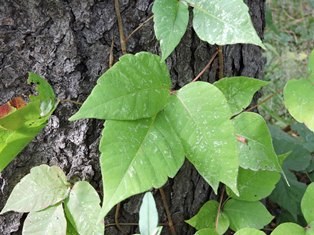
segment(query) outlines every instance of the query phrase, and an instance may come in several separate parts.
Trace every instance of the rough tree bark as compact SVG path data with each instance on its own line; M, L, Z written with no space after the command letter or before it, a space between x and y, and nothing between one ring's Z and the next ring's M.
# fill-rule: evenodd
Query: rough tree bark
M119 35L113 0L0 0L0 103L4 103L16 95L29 94L29 89L26 84L25 74L29 71L33 71L43 76L50 82L59 98L80 101L84 101L95 84L97 79L108 67L108 60L112 38L114 42L114 57L117 61L121 53ZM68 179L87 179L101 194L101 177L98 162L98 145L102 122L97 120L84 120L73 122L66 121L79 107L71 102L61 102L45 129L24 150L0 175L0 208L2 208L14 186L33 167L41 164L58 165L66 172ZM183 222L194 215L205 201L215 196L209 187L190 164L186 162L175 178L169 180L164 187L169 204L177 234L193 234L194 230ZM167 61L172 76L173 88L177 89L189 82L199 73L209 60L216 48L200 41L190 26L181 43ZM261 78L264 64L260 48L250 45L224 46L224 76L241 75ZM127 35L150 16L153 0L120 0L124 31ZM159 46L154 36L152 20L128 40L127 51L132 54L144 50L159 54ZM21 234L24 215L16 213L8 213L0 217L0 235ZM141 196L135 196L121 204L120 222L137 222ZM257 33L262 37L264 26L264 8L265 0L247 0ZM218 77L217 58L210 69L200 79L212 82ZM155 194L160 214L160 222L166 222L166 218L158 190ZM136 233L136 226L123 226L124 234ZM107 234L123 234L114 227L107 227ZM106 219L105 223L112 223L114 220L112 212ZM166 226L162 234L170 234Z

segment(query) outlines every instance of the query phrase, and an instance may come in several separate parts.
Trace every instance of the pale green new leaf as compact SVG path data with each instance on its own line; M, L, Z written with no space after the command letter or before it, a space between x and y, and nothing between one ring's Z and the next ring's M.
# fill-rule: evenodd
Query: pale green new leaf
M101 209L100 204L100 200L99 196L95 190L88 182L84 181L79 181L74 185L69 194L69 197L66 199L65 204L66 214L72 224L77 232L81 235L100 235L104 234L104 222L97 219Z
M239 163L236 139L233 125L230 119L231 113L227 101L221 91L213 85L203 82L193 82L180 89L176 94L172 96L169 103L165 109L166 115L180 138L187 153L188 160L195 166L197 170L216 192L220 181L229 186L233 191L237 193L237 188L236 181Z
M14 188L6 203L5 207L2 209L1 214L2 214L8 211L25 212L32 212L41 210L53 205L61 201L67 197L70 189L70 185L67 181L66 177L63 172L59 167L55 166L40 165L36 167L32 168L30 173L24 177L22 179Z
M48 207L50 208L36 212L30 212L27 216L24 223L22 234L25 235L66 235L67 227L67 223L63 210L62 204L57 204L59 205Z
M102 172L104 193L104 197L101 215L100 217L105 216L114 205L123 200L131 196L148 190L152 188L159 188L167 181L168 177L173 177L182 165L184 160L185 153L180 140L173 131L172 126L165 117L164 112L160 112L156 117L134 121L113 121L115 120L106 121L100 144L100 149L101 155L100 160L100 164Z
M184 3L180 1L176 0L155 0L152 10L154 14L154 27L156 38L160 41L160 45L162 53L162 60L166 59L176 47L179 43L185 32L188 24L189 16L188 6Z
M211 229L217 233L218 234L224 234L227 230L229 226L229 220L227 216L222 212L218 212L219 204L217 201L212 200L205 203L198 212L197 214L190 219L186 221L184 221L193 227L198 230L204 229L206 228ZM218 219L217 221L217 215L218 217L219 215ZM218 224L215 223L218 221Z
M265 48L255 30L248 11L249 9L242 0L186 0L194 7L193 14L193 27L199 38L213 45L216 44L221 45L241 43L248 43L257 45L263 48Z
M310 130L314 131L314 86L313 81L307 79L303 79L297 80L293 79L288 81L284 89L284 101L285 105L289 112L297 121L305 124Z
M249 112L244 112L239 115L233 119L236 130L236 134L237 136L246 140L246 142L238 141L240 152L240 166L245 169L250 169L256 171L261 170L276 171L281 172L281 167L279 163L278 158L273 148L271 136L266 123L264 119L259 115L255 113Z
M141 235L154 235L154 233L158 225L158 214L154 198L151 192L147 192L144 196L142 202L142 203L139 214L139 227Z
M240 196L235 195L228 187L227 192L229 196L236 199L246 201L258 201L266 197L271 194L280 178L280 173L272 171L254 171L247 169L240 168L238 178L238 188Z
M239 230L233 235L267 235L262 231L258 230L254 228L244 228Z
M314 183L310 183L312 184L308 185L301 202L301 209L305 219L308 223L314 221L314 203L313 205L314 199Z
M248 227L252 228L261 229L270 222L274 217L270 214L262 203L258 201L256 202L251 202L241 201L233 199L228 200L223 209L223 210L228 217L230 222L230 228L235 231Z
M268 82L262 81L257 79L246 77L241 76L237 77L227 77L220 80L213 84L222 91L226 98L230 106L231 111L233 115L234 115L242 111L249 106L255 93L264 86L268 84Z
M275 228L271 234L272 235L305 235L305 229L299 225L294 223L284 223Z
M141 52L134 55L129 54L122 56L118 62L98 79L97 84L92 91L81 107L79 111L70 118L71 121L84 118L112 119L119 120L133 120L151 117L157 114L165 105L168 101L170 93L170 88L171 84L170 77L166 64L160 60L159 56L146 52Z

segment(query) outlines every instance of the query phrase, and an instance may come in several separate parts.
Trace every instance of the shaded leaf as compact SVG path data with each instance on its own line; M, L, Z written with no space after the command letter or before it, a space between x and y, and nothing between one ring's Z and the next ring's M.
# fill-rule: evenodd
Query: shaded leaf
M152 235L156 234L156 229L158 225L158 214L154 198L151 192L147 192L144 196L142 202L142 203L139 214L139 227L141 234L142 235Z
M198 0L186 0L194 7L193 12L193 27L199 38L213 45L215 44L220 45L243 43L248 43L257 45L263 48L265 48L255 30L248 12L248 8L242 0L212 0L208 1Z
M249 106L255 93L264 86L268 84L268 82L262 81L257 79L246 77L240 76L238 77L227 77L217 81L213 84L217 87L222 91L226 98L229 104L233 116L234 115L242 111Z
M67 197L70 189L70 185L67 181L66 177L63 172L59 167L55 166L50 167L46 165L40 165L42 166L33 167L30 173L24 177L22 179L14 188L6 203L5 207L2 209L1 214L2 214L8 211L25 212L32 212L41 210L53 205L61 201Z
M160 41L160 45L162 53L162 60L166 59L176 47L179 43L185 32L188 24L189 16L188 6L184 3L180 1L174 0L155 0L152 10L154 14L154 27L156 38Z
M260 229L272 221L273 217L267 210L264 205L260 202L249 202L241 201L233 199L228 200L223 209L223 210L228 217L230 222L230 228L235 231L248 227L253 228Z
M255 113L249 112L244 112L239 115L233 119L236 131L237 136L244 137L247 141L247 143L243 143L238 141L240 152L240 166L245 169L250 169L256 171L261 170L276 171L280 172L281 168L276 154L273 148L271 136L266 123L264 119L259 115Z
M267 235L262 231L258 230L254 228L244 228L239 230L233 235Z
M98 221L98 216L100 212L101 207L100 206L100 200L98 195L94 188L86 181L79 181L74 185L69 194L69 196L65 202L66 213L68 218L75 229L79 234L84 235L91 235L104 234L104 225L103 221Z
M155 116L163 108L169 99L171 82L169 73L165 63L161 61L159 56L146 52L141 52L134 55L128 54L121 57L119 61L99 78L96 85L77 113L70 118L71 121L86 118L110 119L121 120L133 120Z
M298 140L299 140L299 144L303 146L305 148L310 152L314 152L314 133L310 130L303 124L299 123L293 123L290 128L298 134L298 138L294 138Z
M187 153L188 160L195 166L197 170L216 192L220 181L229 186L235 192L237 192L236 180L238 172L238 158L237 145L234 132L234 128L230 120L231 114L228 104L224 96L219 89L209 83L201 82L193 82L180 89L176 94L172 96L169 103L165 109L166 115L182 142Z
M275 228L271 234L272 235L304 235L306 234L304 228L297 224L293 223L284 223Z
M218 234L224 234L227 230L229 226L229 220L227 216L223 212L219 212L218 225L216 229L216 219L217 219L219 203L216 201L211 200L205 203L198 212L197 214L190 219L186 221L184 221L196 229L199 230L207 228L212 230L216 232Z
M47 209L36 212L30 212L26 218L24 224L22 233L25 235L66 235L67 226L67 222L65 217L64 214L62 204L60 203L61 204L47 208Z
M148 190L152 188L159 188L166 182L168 177L173 177L182 165L184 160L184 150L179 139L173 130L172 126L165 117L164 112L160 112L156 117L134 121L106 121L100 145L100 153L101 151L100 163L102 171L104 194L103 206L101 216L105 216L115 204L131 196Z
M308 185L306 190L301 201L301 209L305 219L306 219L307 223L314 221L314 204L313 206L314 198L314 183L310 183L312 184Z

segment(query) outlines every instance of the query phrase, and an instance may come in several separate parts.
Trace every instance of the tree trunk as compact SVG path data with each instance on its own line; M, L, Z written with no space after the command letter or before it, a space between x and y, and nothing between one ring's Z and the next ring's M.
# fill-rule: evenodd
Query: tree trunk
M113 53L115 61L121 56L120 42L113 0L0 0L0 104L6 102L16 95L29 94L30 90L26 84L25 74L29 71L33 71L45 77L53 87L61 102L51 118L47 126L0 175L0 209L3 207L12 189L24 175L28 174L31 168L41 164L58 165L64 170L68 178L74 180L83 179L88 181L101 193L101 177L98 160L99 156L98 147L100 133L103 122L96 120L83 120L69 123L68 118L78 110L79 106L64 100L84 101L96 83L97 78L108 69L108 62L112 40L114 41ZM177 234L194 234L194 230L183 222L195 214L204 202L215 197L211 189L187 161L175 178L168 181L164 188ZM200 41L190 26L179 46L167 61L171 73L174 89L178 89L192 80L204 67L217 48ZM224 76L241 75L261 78L264 64L260 47L250 45L224 46ZM153 0L120 0L124 31L127 36L141 23L152 15L151 11ZM143 50L159 54L159 45L154 36L153 22L149 21L127 41L127 51L132 54ZM0 235L21 234L24 215L16 213L7 213L0 217ZM122 203L119 218L121 223L137 222L141 196L136 196ZM264 0L249 0L248 3L253 22L258 33L262 38L264 26ZM213 82L218 78L218 59L216 59L209 70L202 75L201 80ZM161 223L167 222L159 192L155 191ZM131 234L138 231L136 226L123 226L124 234ZM106 234L123 234L113 226L106 228ZM105 218L105 224L114 223L114 211ZM166 225L162 234L171 234Z

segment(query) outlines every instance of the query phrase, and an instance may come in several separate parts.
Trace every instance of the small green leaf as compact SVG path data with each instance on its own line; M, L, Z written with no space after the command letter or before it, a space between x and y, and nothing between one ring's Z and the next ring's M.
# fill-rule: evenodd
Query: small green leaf
M271 171L254 171L246 169L240 168L238 178L238 188L240 196L235 195L228 187L227 189L228 195L236 199L246 201L258 201L268 196L274 190L275 186L280 179L280 173Z
M266 123L264 119L259 115L255 113L249 112L244 112L239 115L233 119L236 130L236 135L242 137L240 138L245 138L246 142L238 142L239 147L240 151L240 166L245 169L250 169L254 171L262 170L275 171L281 172L281 167L278 160L277 156L273 148L271 136Z
M298 80L292 79L287 82L284 89L284 101L285 105L289 112L297 121L305 124L310 130L314 131L314 85L312 80L306 79L302 79Z
M115 204L131 196L148 190L152 188L159 188L167 181L168 177L173 177L182 165L184 160L185 153L180 140L177 136L168 120L165 117L164 112L160 112L156 117L134 121L113 121L115 120L106 121L100 144L100 150L101 154L100 161L102 172L104 192L104 197L101 217L106 215Z
M312 222L307 225L309 226L306 226L305 231L306 229L306 233L304 234L309 235L314 235L314 221L312 221Z
M141 235L153 235L157 227L158 223L158 214L154 198L151 192L147 192L144 196L142 202L142 203L139 214L139 227Z
M66 213L71 223L79 234L94 235L100 235L104 234L104 226L103 222L98 220L98 215L100 212L101 207L100 206L100 200L98 195L94 188L86 181L78 181L73 187L70 192L69 196L66 201L65 204Z
M262 231L258 230L254 228L245 228L241 229L234 234L235 235L267 235Z
M228 103L220 90L211 84L203 82L193 82L180 89L176 94L171 97L168 105L166 106L165 111L167 118L171 123L176 132L181 139L187 153L188 160L195 166L197 170L212 187L216 193L220 181L229 186L233 191L237 193L237 189L236 180L238 172L238 155L236 139L234 132L234 128L230 119L231 115Z
M230 228L235 231L239 230L243 228L248 227L259 229L263 228L266 225L274 218L267 210L264 205L260 202L249 202L241 201L233 199L228 200L223 209L223 210L228 217L230 222Z
M162 109L168 101L170 93L170 88L171 84L170 77L166 64L160 60L160 57L147 52L141 52L134 55L128 54L121 57L118 62L98 79L97 84L81 107L79 111L70 118L71 121L86 118L110 119L121 120L133 120L152 117L158 113Z
M299 225L294 223L284 223L275 228L271 234L272 235L305 235L305 229Z
M312 184L308 185L301 202L301 209L305 219L308 223L314 221L314 204L313 206L314 198L314 183L310 183Z
M195 216L185 222L187 223L196 229L199 230L207 228L212 230L216 232L218 234L224 234L227 230L229 226L229 220L227 216L223 212L219 212L218 225L216 229L216 223L218 212L219 203L216 201L211 200L211 201L206 202Z
M162 60L166 59L176 47L179 43L185 32L188 24L189 16L188 6L184 3L180 1L176 0L155 0L152 10L154 14L154 28L156 37L160 42L161 49L162 53Z
M53 205L61 201L67 197L70 189L70 185L67 181L66 177L63 172L59 167L55 166L50 167L46 165L43 165L32 168L30 174L26 175L14 188L6 203L5 207L2 209L1 214L2 214L8 211L25 212L32 212L41 210Z
M213 84L220 89L226 97L230 107L233 116L234 115L244 110L250 104L255 93L264 86L268 84L267 82L252 78L239 76L241 77L227 77L220 80Z
M204 228L206 229L202 229L196 232L195 235L221 235L214 230L215 229L208 228Z
M62 205L61 203L57 205L49 207L47 209L36 212L30 212L26 218L24 224L22 234L25 235L66 235L67 226L67 222L65 217L64 214Z
M242 0L212 0L208 1L198 0L186 0L194 7L193 14L194 12L193 21L193 27L199 38L213 45L216 44L221 45L241 43L249 43L257 45L265 49L265 48L255 30L248 12L248 8Z

